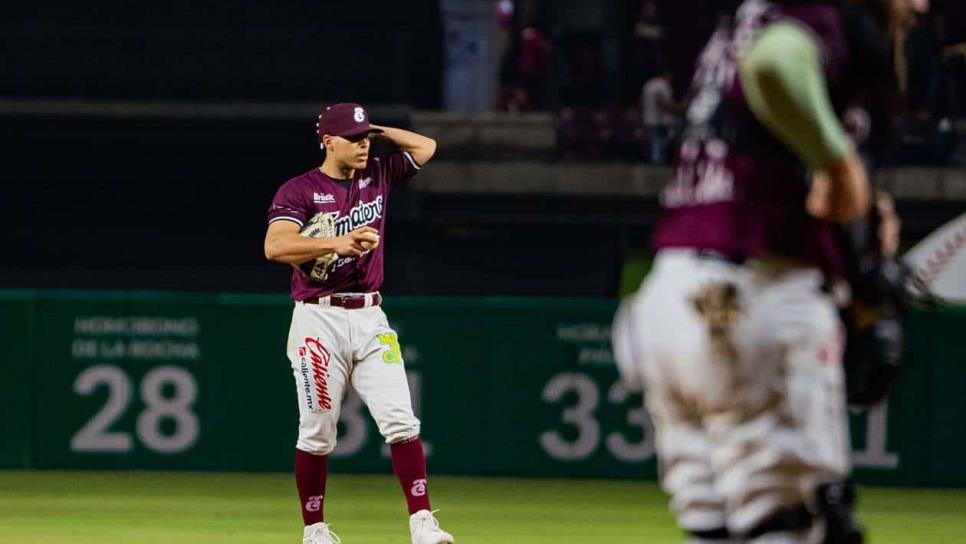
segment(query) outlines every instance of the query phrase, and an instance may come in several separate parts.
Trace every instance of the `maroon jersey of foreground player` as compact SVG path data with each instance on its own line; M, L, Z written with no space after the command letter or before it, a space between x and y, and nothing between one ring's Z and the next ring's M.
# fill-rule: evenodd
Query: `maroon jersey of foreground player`
M385 217L391 185L409 178L418 172L419 167L409 153L399 150L384 158L372 158L364 169L357 170L350 179L334 179L316 168L289 180L277 192L268 211L268 223L283 220L293 221L302 227L315 215L321 212L335 213L336 236L342 236L363 226L374 227L384 238L385 232ZM336 293L361 293L378 291L383 279L384 240L374 249L358 257L349 256L341 257L333 264L328 277L321 283L314 282L303 269L293 267L291 283L291 296L293 300L304 300Z
M834 107L840 112L857 94L859 82L852 81L854 59L848 46L838 9L830 5L811 5L780 8L764 2L746 2L739 12L736 28L719 30L700 57L692 85L694 96L688 111L688 123L680 147L675 177L662 194L664 213L653 240L657 249L683 247L710 250L737 261L769 254L791 257L817 266L834 275L840 271L841 260L831 224L809 216L804 205L809 187L809 174L804 163L756 119L744 98L737 66L737 51L766 25L777 20L789 20L806 27L815 37L824 57L825 74Z

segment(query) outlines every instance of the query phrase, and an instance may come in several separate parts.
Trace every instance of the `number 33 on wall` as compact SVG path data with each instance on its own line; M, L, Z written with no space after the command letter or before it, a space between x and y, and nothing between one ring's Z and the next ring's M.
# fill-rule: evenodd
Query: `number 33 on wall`
M136 434L141 443L148 449L156 453L171 454L183 452L194 445L200 433L199 417L191 410L199 392L194 377L184 369L173 366L160 366L148 372L141 381L139 393L146 407L137 417ZM109 388L106 402L96 414L72 437L70 445L72 451L90 453L120 453L132 451L134 447L133 438L129 432L111 431L110 427L123 416L132 399L132 383L127 374L119 367L108 365L96 365L86 369L78 375L73 385L74 393L86 396L92 394L101 384ZM166 419L174 421L173 430L169 435L161 431L161 422ZM167 397L161 392L166 388L173 393Z
M561 412L560 421L576 429L576 436L569 441L557 430L546 431L540 435L539 441L545 453L552 458L562 461L579 461L591 457L598 448L602 437L601 426L595 413L600 403L600 390L594 380L586 374L577 372L563 372L550 379L543 390L542 399L551 405L558 402L571 392L576 393L577 403ZM640 441L631 442L622 434L615 431L603 437L607 450L612 457L623 462L643 462L654 456L655 452L653 425L644 407L641 405L626 412L626 420L629 425L641 429L643 435ZM622 382L617 381L608 389L607 402L616 406L624 404L631 395Z

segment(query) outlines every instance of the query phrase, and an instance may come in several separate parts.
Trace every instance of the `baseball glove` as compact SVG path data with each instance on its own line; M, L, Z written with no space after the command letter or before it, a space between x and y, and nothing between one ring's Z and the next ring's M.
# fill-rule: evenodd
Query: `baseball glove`
M852 303L841 311L841 317L846 330L846 342L844 356L848 402L857 406L871 406L883 400L888 394L891 385L899 375L902 368L905 337L904 330L906 318L914 300L918 299L929 305L934 299L927 288L907 265L896 257L882 255L877 234L880 218L874 206L868 218L854 222L845 229L844 236L847 259L847 277L852 291Z
M313 216L300 232L301 236L315 238L336 237L334 214L323 212ZM340 256L336 252L317 258L314 262L310 261L301 265L300 269L311 278L314 282L323 282L327 277L330 271L330 267Z
M910 269L894 258L871 258L862 260L858 275L853 281L853 303L842 311L842 318L846 331L846 343L844 357L848 398L850 404L858 406L871 406L883 400L888 394L890 387L898 376L902 367L905 337L904 324L910 305L910 297L905 286L912 276Z

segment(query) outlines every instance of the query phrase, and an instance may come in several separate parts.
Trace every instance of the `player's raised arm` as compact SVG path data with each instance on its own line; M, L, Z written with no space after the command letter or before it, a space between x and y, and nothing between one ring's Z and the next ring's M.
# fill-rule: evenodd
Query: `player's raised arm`
M801 160L816 172L816 187L807 204L810 213L820 218L843 223L865 214L869 208L871 197L866 171L833 110L822 69L819 49L811 35L797 25L790 23L776 23L767 28L744 55L740 63L743 91L751 109L760 122L799 156Z
M264 243L264 248L266 259L273 261L297 265L335 252L341 256L359 256L367 250L361 245L365 241L371 241L366 233L377 233L376 229L369 227L361 227L344 236L325 238L313 238L300 236L298 224L290 221L279 220L269 224Z
M373 135L376 137L381 137L387 139L397 146L403 151L408 152L419 166L423 166L432 158L435 153L437 145L434 139L407 130L385 126L371 125L373 129L381 130L383 132Z

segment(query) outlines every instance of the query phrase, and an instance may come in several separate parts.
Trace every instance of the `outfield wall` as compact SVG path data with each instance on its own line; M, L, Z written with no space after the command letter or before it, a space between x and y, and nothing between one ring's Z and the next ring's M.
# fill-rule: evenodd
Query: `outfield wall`
M289 470L298 416L292 377L284 351L292 303L282 296L268 295L0 291L0 419L4 433L0 446L0 467L189 469L194 470ZM641 406L641 395L629 393L618 380L609 345L609 327L616 301L594 299L428 298L391 297L383 304L401 341L433 473L515 476L656 477L652 426ZM910 327L910 365L887 405L852 415L853 444L860 482L919 485L966 485L966 334L966 308L915 312ZM350 395L342 410L339 445L332 458L334 471L389 471L390 464L382 440L358 397Z

